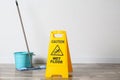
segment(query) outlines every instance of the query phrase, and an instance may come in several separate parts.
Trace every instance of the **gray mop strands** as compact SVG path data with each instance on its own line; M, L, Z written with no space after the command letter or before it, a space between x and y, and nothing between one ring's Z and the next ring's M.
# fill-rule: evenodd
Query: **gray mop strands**
M37 70L46 69L46 66L44 65L40 65L40 66L29 68L25 68L27 67L18 69L16 70L20 71L26 71L33 70Z

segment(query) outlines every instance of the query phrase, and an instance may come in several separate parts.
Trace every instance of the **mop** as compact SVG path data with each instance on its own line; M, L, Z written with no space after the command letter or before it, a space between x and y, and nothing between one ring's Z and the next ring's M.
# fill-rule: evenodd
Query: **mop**
M16 1L17 11L18 9L19 18L20 20L23 33L26 45L28 54L31 67L30 68L26 68L28 67L17 69L21 71L32 70L45 69L47 67L45 65L41 65L37 67L33 67L32 64L31 56L28 43L27 40L27 39L24 27L21 15L18 3L18 1L16 0L15 3Z

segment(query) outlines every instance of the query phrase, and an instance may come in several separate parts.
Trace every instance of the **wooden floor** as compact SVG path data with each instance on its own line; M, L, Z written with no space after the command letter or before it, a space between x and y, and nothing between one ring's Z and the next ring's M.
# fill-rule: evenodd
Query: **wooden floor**
M74 64L73 67L73 73L71 73L72 76L67 79L56 78L52 79L47 79L43 76L45 76L45 70L40 70L24 71L17 71L14 66L15 65L7 64L0 64L0 80L120 80L120 64Z

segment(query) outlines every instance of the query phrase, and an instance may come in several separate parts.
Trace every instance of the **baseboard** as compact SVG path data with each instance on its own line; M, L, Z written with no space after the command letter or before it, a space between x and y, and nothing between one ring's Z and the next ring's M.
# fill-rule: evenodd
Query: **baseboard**
M120 58L72 58L71 60L73 64L76 63L120 63ZM15 62L14 58L2 57L0 59L0 64L14 64ZM37 61L33 60L33 63L45 63L46 61L46 59L42 60L44 61L39 60L41 61Z
M13 58L4 57L0 57L0 64L14 64L15 62Z
M73 58L72 61L72 63L120 63L120 58Z

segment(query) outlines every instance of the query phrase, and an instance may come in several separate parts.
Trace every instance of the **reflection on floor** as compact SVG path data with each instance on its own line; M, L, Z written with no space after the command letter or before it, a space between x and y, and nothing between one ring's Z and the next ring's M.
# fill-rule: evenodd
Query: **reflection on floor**
M40 70L24 71L17 71L14 66L15 65L9 64L0 64L0 80L120 80L120 64L74 64L73 67L73 73L70 73L71 77L70 75L69 79L64 79L57 77L50 79L46 79L45 76L45 70Z

